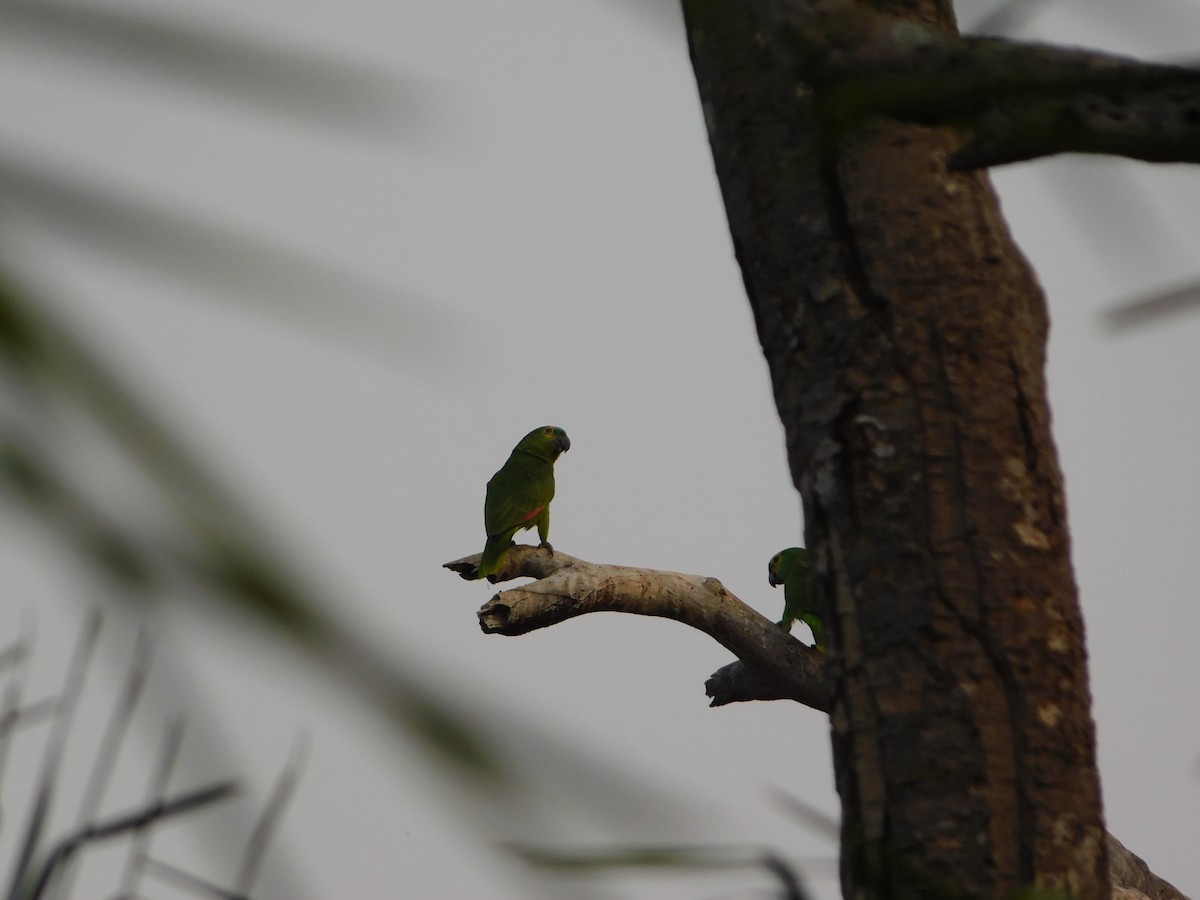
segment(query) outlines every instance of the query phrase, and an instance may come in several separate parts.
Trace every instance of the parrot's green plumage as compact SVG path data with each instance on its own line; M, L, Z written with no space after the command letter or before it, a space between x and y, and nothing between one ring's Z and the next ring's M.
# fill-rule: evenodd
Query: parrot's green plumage
M536 526L542 546L552 549L547 541L549 530L549 506L555 492L553 465L558 456L570 448L570 441L563 429L555 426L543 426L530 432L517 444L507 461L488 483L484 511L487 538L477 576L483 578L496 572L502 564L516 531Z
M807 552L804 548L792 547L779 552L769 561L769 582L772 586L785 585L785 604L783 616L778 624L789 631L793 622L798 619L808 625L812 632L818 650L824 651L825 645L822 619L815 605L812 576Z

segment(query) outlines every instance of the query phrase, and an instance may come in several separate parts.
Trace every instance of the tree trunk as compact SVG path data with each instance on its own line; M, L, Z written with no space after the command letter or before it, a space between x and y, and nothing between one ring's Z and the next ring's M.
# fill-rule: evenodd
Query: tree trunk
M689 43L733 239L786 433L792 477L801 495L819 597L830 607L827 629L833 749L843 812L841 881L845 897L998 897L1024 887L1065 890L1081 898L1107 898L1106 854L1081 616L1072 573L1061 476L1051 435L1043 371L1047 318L1042 291L1007 231L986 175L946 172L944 161L957 145L953 132L878 119L842 138L833 131L794 35L811 4L779 0L683 0ZM944 5L914 2L898 13L953 31L952 12Z

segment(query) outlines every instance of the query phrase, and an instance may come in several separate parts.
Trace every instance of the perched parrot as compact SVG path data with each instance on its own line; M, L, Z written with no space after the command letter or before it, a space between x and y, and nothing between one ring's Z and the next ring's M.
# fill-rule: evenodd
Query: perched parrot
M549 505L555 494L553 465L560 453L570 450L570 441L563 429L555 426L545 426L533 430L518 443L505 464L494 475L487 485L484 513L487 538L477 576L483 578L496 572L502 563L517 531L537 527L541 546L553 550L547 539L549 530Z
M825 647L822 619L814 608L813 583L807 551L803 548L793 547L779 552L769 561L769 582L772 586L785 585L785 605L782 619L778 624L789 632L793 622L798 619L808 625L812 632L817 650L824 651Z

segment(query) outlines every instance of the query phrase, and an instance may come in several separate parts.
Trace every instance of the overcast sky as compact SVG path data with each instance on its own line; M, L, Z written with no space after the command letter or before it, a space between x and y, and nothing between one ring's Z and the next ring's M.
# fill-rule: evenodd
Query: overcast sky
M558 463L551 538L556 548L590 560L708 574L773 619L784 600L765 580L768 557L801 539L800 505L787 473L782 435L727 232L682 33L675 17L608 0L237 2L169 5L212 26L367 64L396 77L395 127L370 133L335 130L28 36L0 35L0 154L75 175L146 203L195 213L361 274L362 289L275 297L175 276L2 209L3 263L37 285L252 508L283 549L357 629L505 731L541 787L522 807L482 809L361 708L283 651L202 611L160 620L154 700L107 808L136 803L168 712L190 713L181 781L242 773L253 793L245 814L165 834L163 854L216 877L234 869L219 854L244 842L246 825L302 731L310 740L310 762L263 875L262 898L525 897L544 884L489 845L502 838L590 847L643 842L772 847L799 865L820 898L836 897L836 837L783 811L773 796L781 790L836 816L827 724L819 713L783 702L708 709L702 682L730 656L710 639L673 622L595 615L517 639L481 635L474 614L492 590L446 573L441 563L482 549L484 484L523 434L542 423L563 426L573 447ZM1108 829L1186 893L1200 893L1200 717L1196 713L1200 616L1194 559L1200 524L1199 314L1114 333L1103 314L1121 301L1200 278L1200 171L1074 157L1006 168L994 174L1012 228L1047 289L1052 317L1049 381L1088 637ZM94 586L45 533L7 505L0 519L0 637L36 612L35 687L52 690ZM1165 59L1195 55L1200 6L1160 0L1138 6L1062 0L1027 22L1019 34ZM740 872L710 880L634 875L580 883L580 897L759 897L772 883L763 873ZM72 745L85 761L134 636L129 622L110 617L86 726ZM87 869L74 896L101 897L113 883Z

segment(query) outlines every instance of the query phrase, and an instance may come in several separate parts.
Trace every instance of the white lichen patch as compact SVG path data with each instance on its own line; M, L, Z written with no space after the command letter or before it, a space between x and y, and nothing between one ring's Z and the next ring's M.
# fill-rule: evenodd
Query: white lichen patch
M894 456L896 451L894 446L882 438L887 429L879 419L869 415L863 414L854 418L854 423L863 429L866 433L871 444L872 453L878 458L885 459Z
M1037 714L1040 721L1048 727L1052 728L1056 727L1062 716L1062 710L1057 704L1051 703L1046 703L1039 706L1037 710Z
M1050 539L1037 523L1038 516L1036 508L1031 499L1036 495L1023 459L1011 457L1005 461L999 484L1002 494L1019 508L1018 520L1012 526L1015 534L1022 544L1033 549L1048 550L1051 546Z
M1035 526L1024 520L1013 524L1014 530L1019 540L1025 545L1035 549L1046 550L1050 549L1050 542L1046 534Z
M841 446L837 441L827 437L821 441L813 455L814 464L811 470L814 472L813 487L815 491L822 500L831 503L836 497L838 493L838 484L835 467L837 458L841 451Z
M1055 628L1047 634L1046 644L1049 650L1058 653L1065 653L1069 650L1071 645L1065 629L1059 628Z

